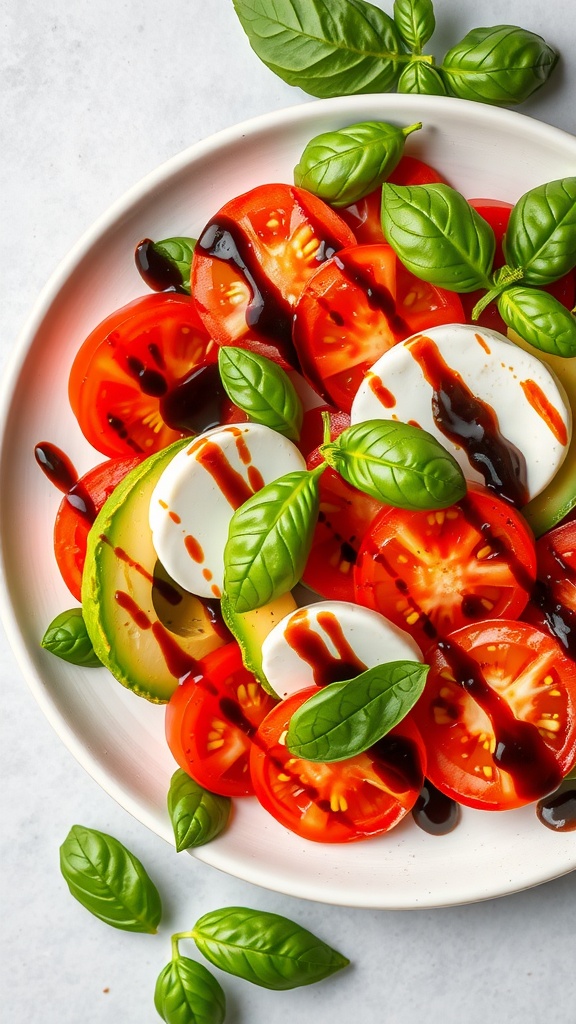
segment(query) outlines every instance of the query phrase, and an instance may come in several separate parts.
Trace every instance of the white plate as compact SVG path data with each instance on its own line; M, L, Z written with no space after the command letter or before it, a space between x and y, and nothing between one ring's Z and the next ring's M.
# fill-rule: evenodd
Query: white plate
M6 585L2 593L3 616L25 676L47 717L80 763L124 807L166 840L173 839L165 807L167 785L175 766L163 739L163 710L132 695L102 670L79 670L42 651L38 643L50 619L73 602L59 576L53 556L52 529L59 496L34 463L33 445L49 440L65 450L82 473L102 458L83 440L67 402L67 377L77 347L94 325L112 310L145 291L133 263L133 247L142 237L195 236L223 202L260 182L289 181L304 144L318 132L366 119L390 120L405 125L421 120L425 128L411 136L406 151L436 165L465 195L515 201L524 191L543 182L576 173L576 138L519 114L453 99L381 95L314 102L252 120L201 142L164 165L129 192L81 240L42 292L20 341L3 384L0 478L1 541ZM194 852L196 857L235 876L284 893L328 903L373 908L404 908L445 906L502 895L556 877L576 867L576 833L553 833L537 822L533 807L500 814L464 810L462 823L446 838L429 837L408 819L386 837L345 846L306 843L282 829L251 799L238 801L232 825L218 840Z

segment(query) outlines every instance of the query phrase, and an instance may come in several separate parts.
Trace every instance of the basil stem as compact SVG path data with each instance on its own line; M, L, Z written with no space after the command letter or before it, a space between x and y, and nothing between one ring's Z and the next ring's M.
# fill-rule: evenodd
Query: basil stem
M449 186L442 183L413 186L400 186L385 182L382 187L381 221L384 235L404 265L419 278L440 287L462 293L491 288L490 276L495 252L495 237L492 228L468 203L462 195Z
M506 324L530 344L541 351L565 358L576 357L576 317L553 296L547 292L534 288L517 286L506 289L498 298L498 310Z
M446 54L439 70L450 92L457 97L495 104L517 104L523 102L546 82L557 63L558 55L540 36L518 27L509 25L473 29Z
M218 968L262 987L274 990L286 990L318 982L346 966L350 961L300 925L280 915L239 907L230 907L208 913L199 919L190 935L203 955Z
M321 464L315 471L300 470L289 473L259 490L235 512L231 520L228 539L224 554L224 590L231 609L235 612L246 612L261 606L293 588L300 580L310 550L319 507L319 478L326 466Z
M284 81L318 97L390 91L395 85L403 62L407 59L402 41L393 20L383 11L363 0L281 0L233 0L235 11L254 51L264 64Z
M402 128L383 122L370 121L357 123L336 131L323 133L312 139L305 148L298 164L294 170L294 180L296 185L314 193L335 207L345 207L358 201L378 187L396 167L402 155L406 136L422 127L421 122Z
M442 95L447 95L447 90L441 76L436 68L423 60L415 58L405 66L398 81L397 89L398 93L411 94Z
M84 667L98 667L103 664L94 651L92 643L87 631L81 607L76 607L61 613L54 618L47 629L41 641L41 646L56 656L72 664Z
M127 850L124 845L112 836L83 826L74 825L60 848L60 869L71 893L88 911L104 922L119 929L134 932L156 933L162 910L159 893L138 858Z
M430 510L444 508L460 500L466 494L466 484L462 471L453 456L429 432L409 424L388 420L369 420L348 427L332 442L321 446L320 451L327 463L339 473L347 482L380 501L394 506L411 510Z
M347 759L365 751L395 727L413 707L423 691L429 667L418 662L396 661L370 668L351 680L333 683L322 688L300 706L291 718L285 743L292 754L310 761L335 762Z
M513 208L504 241L505 260L514 267L523 268L522 280L524 284L542 286L551 283L570 271L576 264L576 177L566 177L534 188L522 196Z
M435 18L432 0L394 0L393 11L394 22L403 40L413 54L421 54L423 46L429 41L435 29Z
M178 769L171 778L167 800L168 809L174 833L177 852L208 843L222 832L228 823L231 810L231 800L227 797L212 793L205 789L194 780L182 769Z
M224 991L217 980L205 966L183 956L175 956L161 972L156 983L154 995L154 1003L159 1016L168 1024L223 1024L226 1012L226 1000Z
M256 353L233 346L220 347L218 358L218 366L223 387L232 401L247 414L252 421L269 427L295 441L299 439L303 415L302 405L292 382L287 373L270 359Z

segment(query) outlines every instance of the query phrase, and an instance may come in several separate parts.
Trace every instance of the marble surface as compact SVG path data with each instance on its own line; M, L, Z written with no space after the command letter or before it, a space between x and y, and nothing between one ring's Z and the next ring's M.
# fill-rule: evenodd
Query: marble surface
M278 994L220 975L228 996L228 1024L274 1024L291 1020L345 1024L353 1014L360 1022L384 1021L400 1024L501 1020L508 1024L574 1024L576 987L573 964L576 875L571 874L535 889L482 904L430 911L367 911L325 906L272 893L227 876L174 851L125 812L84 773L45 720L25 684L4 632L0 632L0 667L3 693L1 722L0 1003L5 1021L50 1024L144 1024L158 1019L153 1004L154 982L169 955L169 933L188 928L205 911L233 904L272 910L298 920L349 955L352 966L322 985ZM7 0L2 11L0 197L2 240L0 251L0 359L5 362L37 292L77 238L124 190L159 163L200 138L250 116L308 100L304 94L281 83L253 55L228 0L168 0L163 4L108 0L22 4ZM164 925L158 937L133 935L110 929L91 917L69 895L58 870L58 847L75 821L115 834L143 860L165 897ZM505 20L539 32L565 56L549 86L520 109L574 133L576 9L572 1L507 0ZM500 2L437 0L438 29L430 48L440 54L473 26L503 21Z

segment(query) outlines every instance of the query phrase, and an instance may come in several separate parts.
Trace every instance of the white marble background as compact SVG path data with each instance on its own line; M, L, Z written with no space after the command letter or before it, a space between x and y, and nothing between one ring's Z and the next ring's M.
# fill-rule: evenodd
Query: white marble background
M277 895L231 878L173 851L120 808L81 769L52 730L29 694L3 632L0 636L1 708L0 1017L9 1024L144 1024L158 1020L152 1001L155 978L169 956L169 932L190 927L199 914L232 903L268 909L293 917L351 955L353 966L322 985L284 993L268 992L222 976L229 1002L228 1024L277 1024L288 1021L345 1024L353 1017L362 1024L433 1024L501 1022L505 1024L572 1024L576 1019L575 944L576 876L572 874L535 889L484 904L435 911L391 912L334 908ZM77 238L106 207L149 170L198 139L252 115L306 101L307 97L274 77L253 55L228 0L51 0L4 0L1 8L0 281L0 358L4 361L41 286ZM58 847L74 822L87 823L117 836L142 859L166 897L166 924L161 938L126 934L103 926L71 899L58 870ZM438 55L474 26L514 22L541 34L564 55L551 85L520 109L566 130L576 132L576 6L573 0L507 0L504 12L498 0L437 0L438 30L433 42ZM380 6L391 12L392 0L381 0Z

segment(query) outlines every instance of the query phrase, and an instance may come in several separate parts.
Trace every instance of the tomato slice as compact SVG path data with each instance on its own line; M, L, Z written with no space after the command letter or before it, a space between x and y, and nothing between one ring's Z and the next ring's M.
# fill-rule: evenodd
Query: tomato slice
M208 390L193 372L216 362L217 349L202 325L189 296L157 293L139 298L116 311L95 328L82 345L73 363L69 381L69 400L85 437L100 452L111 457L153 453L183 436L195 432L196 426L171 425L173 400L181 407L185 390L187 403L196 409L202 406Z
M522 516L507 503L483 488L471 486L465 499L443 510L430 512L414 512L397 509L385 509L377 516L362 543L355 570L356 601L375 609L411 634L424 651L437 635L445 636L462 626L485 618L518 617L526 604L536 576L536 556L533 536Z
M576 758L576 664L559 651L557 642L529 624L507 620L493 620L460 629L429 652L430 670L423 695L412 712L421 731L427 750L427 776L440 791L473 808L501 810L522 806L554 791Z
M249 769L249 757L254 735L258 726L276 702L261 686L252 673L244 667L239 646L234 642L212 652L199 662L198 672L190 676L177 687L166 708L166 733L168 745L177 763L198 783L214 793L229 796L251 795L253 791Z
M546 632L555 637L569 656L576 660L576 520L570 520L540 537L536 543L537 561L537 580L531 599L522 618L539 626Z
M293 327L293 338L304 375L326 400L349 413L353 399L366 371L386 351L398 342L421 330L444 323L465 322L462 305L457 295L419 280L403 267L390 246L382 245L356 246L342 250L320 268L304 290L296 306Z
M294 694L278 704L267 716L258 729L250 760L250 769L256 795L261 804L285 827L306 839L319 842L340 843L355 841L389 831L405 816L415 803L423 784L424 774L424 748L420 735L408 717L379 742L364 753L343 761L328 764L312 762L292 756L285 745L284 738L291 717L300 705L317 691L317 687L309 687Z
M78 480L62 499L56 517L54 529L54 547L57 564L63 579L70 591L77 600L81 601L81 581L86 552L87 538L93 522L104 503L123 478L140 463L141 457L137 456L106 461L91 469Z
M204 229L195 249L192 265L191 291L200 315L211 336L221 345L233 344L254 349L286 366L295 366L295 358L291 340L291 325L293 308L305 284L322 262L342 248L355 242L355 237L337 213L310 192L285 184L260 185L225 204Z

